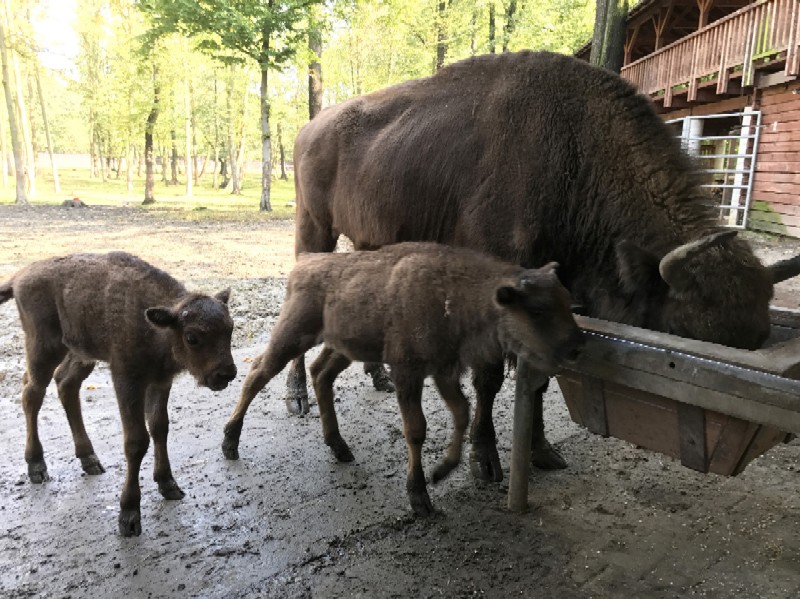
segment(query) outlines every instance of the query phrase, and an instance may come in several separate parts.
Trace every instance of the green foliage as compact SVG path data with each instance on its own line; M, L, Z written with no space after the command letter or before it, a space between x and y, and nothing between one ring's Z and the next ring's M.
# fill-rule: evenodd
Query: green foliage
M444 13L439 13L439 0L345 0L334 3L330 18L333 25L327 37L323 59L323 73L327 103L332 103L402 81L433 74L435 64L438 27L443 27L447 63L491 51L489 19L490 9L494 10L496 22L495 47L500 51L509 0L448 0ZM529 0L515 4L514 23L507 35L508 50L528 49L572 53L591 37L594 14L594 0Z
M225 62L240 61L246 56L252 59L262 68L281 66L290 58L301 41L304 32L295 28L305 16L305 10L317 0L282 0L278 2L271 0L217 0L213 2L195 2L183 0L138 0L139 8L151 18L152 28L144 35L145 45L153 45L158 38L173 32L196 39L197 49Z
M323 41L321 58L325 106L409 79L433 74L436 66L437 44L445 45L445 63L502 48L504 40L509 50L542 49L570 53L585 43L591 36L595 0L515 0L512 26L506 26L513 0L442 0L409 0L98 0L78 0L74 25L79 47L74 70L40 69L56 151L87 152L93 138L101 155L119 158L133 145L141 155L146 117L152 107L154 82L161 88L160 111L154 134L157 157L166 155L174 142L182 159L186 146L186 95L189 91L194 151L199 161L227 151L229 125L238 147L244 138L245 159L260 156L262 136L258 102L262 66L271 69L269 94L273 173L279 173L278 125L290 167L294 137L308 118L308 65L314 59L306 37L310 29L321 31ZM31 74L37 48L19 34L14 46L25 74ZM45 144L38 99L28 92L37 148L43 151ZM157 176L159 202L183 195L184 185L165 187ZM258 193L258 181L250 180L245 183L244 195ZM283 182L273 181L272 198L279 197ZM494 42L490 36L489 11L495 14ZM106 181L125 188L124 176ZM208 171L195 194L211 181ZM229 114L225 107L229 87L232 108ZM36 0L44 5L61 0ZM37 186L43 194L46 183ZM158 79L153 81L154 63Z

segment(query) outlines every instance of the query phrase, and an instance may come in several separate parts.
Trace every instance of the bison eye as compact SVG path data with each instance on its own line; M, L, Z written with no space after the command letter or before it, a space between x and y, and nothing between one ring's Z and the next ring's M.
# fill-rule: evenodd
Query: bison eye
M186 333L185 335L185 339L188 345L193 346L195 346L199 344L199 339L195 334L191 333Z

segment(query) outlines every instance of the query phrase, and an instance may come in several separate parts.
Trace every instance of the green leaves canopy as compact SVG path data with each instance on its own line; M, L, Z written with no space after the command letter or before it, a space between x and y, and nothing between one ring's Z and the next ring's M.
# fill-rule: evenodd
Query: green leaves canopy
M197 39L197 48L225 62L239 62L246 56L257 62L262 69L280 67L291 57L304 38L306 32L295 27L305 18L307 8L320 0L140 0L138 4L143 12L150 16L152 27L145 37L145 46L150 45L161 36L171 33L177 33Z

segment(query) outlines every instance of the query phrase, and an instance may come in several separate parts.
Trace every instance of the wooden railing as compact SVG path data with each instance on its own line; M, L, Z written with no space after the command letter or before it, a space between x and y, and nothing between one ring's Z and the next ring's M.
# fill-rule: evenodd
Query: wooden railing
M695 101L700 83L716 81L716 92L721 95L727 92L731 74L741 75L741 86L753 85L755 68L758 63L771 60L785 60L785 74L797 75L800 68L799 52L800 38L800 0L762 0L737 11L655 52L624 67L621 71L622 76L636 85L641 93L657 97L663 95L664 107L670 106L675 89L686 88L688 101Z

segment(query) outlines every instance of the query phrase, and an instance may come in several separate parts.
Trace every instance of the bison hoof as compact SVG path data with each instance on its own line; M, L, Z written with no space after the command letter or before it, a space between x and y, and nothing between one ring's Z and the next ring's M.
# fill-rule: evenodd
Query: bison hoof
M435 484L443 480L458 466L459 462L445 459L436 466L432 473L431 481Z
M372 378L374 388L379 391L390 393L395 392L395 387L388 373L384 367L381 365L374 369L369 373Z
M45 462L43 461L33 462L28 464L28 472L31 483L36 484L41 484L50 480Z
M333 452L338 462L353 462L354 457L345 441L338 435L327 444Z
M540 440L534 440L531 452L531 462L534 467L544 470L552 470L565 469L567 465L566 461L556 449L545 439L541 438Z
M413 491L409 490L408 495L411 506L416 515L422 517L429 517L434 515L435 511L427 491L424 489L420 491Z
M106 471L95 454L90 454L90 455L79 458L84 472L89 475L97 475L102 474Z
M141 527L140 510L122 510L118 519L118 524L120 535L124 537L137 536L141 535Z
M222 451L225 458L229 460L239 460L238 443L238 439L231 439L226 436L222 444Z
M484 445L473 444L469 457L470 465L470 470L475 478L489 482L499 482L503 480L503 473L496 447L494 444L488 447Z
M303 415L308 413L310 409L307 396L291 396L286 398L285 402L286 404L287 410L290 414L297 415Z
M185 494L173 479L163 482L159 482L158 485L159 491L164 498L170 500L180 500L184 498Z

